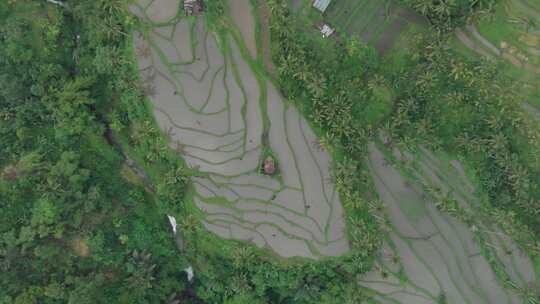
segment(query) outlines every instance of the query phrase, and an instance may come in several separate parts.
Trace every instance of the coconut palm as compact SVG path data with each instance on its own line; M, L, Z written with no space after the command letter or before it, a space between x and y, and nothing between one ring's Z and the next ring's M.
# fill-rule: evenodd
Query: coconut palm
M454 0L441 0L443 1L438 1L438 2L434 7L433 9L436 14L438 14L441 19L445 19L450 17L453 4L454 5L455 5Z
M236 248L233 253L232 260L233 258L233 266L237 268L241 268L247 266L247 264L252 257L253 257L253 253L251 249L247 246L242 246Z
M181 228L182 226L182 231L195 231L197 228L199 224L199 220L194 216L192 215L186 216L188 217L183 218L180 224Z
M121 11L123 7L123 5L122 1L118 0L97 0L97 4L100 9L104 11L109 13L109 15L114 14L115 14Z
M506 149L504 148L508 145L508 141L505 134L501 132L498 133L491 138L486 141L492 146L490 147L496 151L499 150L501 151Z
M171 185L182 185L186 184L189 180L187 176L183 173L182 168L178 168L171 170L166 174L165 178L166 184Z
M155 280L153 273L157 265L152 263L151 258L151 253L141 252L134 250L132 253L126 266L129 276L127 280L129 285L130 289L136 292L144 293L144 290L152 288L153 281Z
M414 8L419 11L422 15L428 15L428 13L434 9L434 5L432 1L416 1L415 5L414 3Z

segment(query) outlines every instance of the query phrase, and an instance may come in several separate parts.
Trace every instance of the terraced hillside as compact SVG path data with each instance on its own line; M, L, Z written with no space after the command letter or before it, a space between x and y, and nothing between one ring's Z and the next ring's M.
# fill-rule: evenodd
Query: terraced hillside
M466 55L471 56L471 54L463 50L465 47L478 55L497 60L503 60L509 64L509 75L524 83L524 90L528 95L528 102L540 108L540 2L524 0L504 0L496 7L494 15L456 31L456 38L462 45L455 47Z
M403 7L392 0L342 0L340 1L333 1L325 13L325 20L338 29L351 35L358 35L365 42L371 44L383 53L390 49L399 36L411 26L423 26L427 25L427 21L411 9Z
M477 211L480 204L473 185L468 179L460 163L454 160L449 163L427 149L422 148L415 154L387 148L388 144L370 144L369 167L388 216L388 235L374 270L360 280L360 284L373 291L377 300L384 303L521 303L526 298L534 303L538 285L532 262L520 249L487 218L482 218ZM462 218L456 210L461 210L468 215ZM447 205L450 201L455 202L450 209ZM463 218L470 224L462 223Z
M208 230L224 238L249 241L260 247L267 247L284 257L299 256L313 258L342 255L349 249L339 196L333 186L331 173L332 161L329 155L318 143L317 138L305 119L300 116L298 110L284 101L272 83L256 72L253 59L257 50L254 44L254 31L245 27L254 26L249 7L244 6L239 14L230 18L227 31L218 33L210 31L204 16L185 18L178 16L179 0L140 0L129 8L145 22L145 30L134 34L133 41L138 52L140 73L151 101L157 123L168 136L171 148L175 149L188 165L200 173L192 179L195 186L194 202L203 213L203 222ZM268 155L274 156L278 166L278 176L261 175L261 164ZM238 9L250 1L231 0L229 5Z
M139 61L139 69L158 124L169 140L170 145L198 174L192 177L194 188L193 201L200 210L203 223L208 230L223 238L247 241L270 249L282 257L298 256L316 259L326 256L337 256L349 251L340 199L332 181L332 159L299 111L282 98L273 83L262 74L261 51L256 42L253 18L248 0L229 0L229 12L223 32L213 32L205 15L188 18L178 15L178 0L140 0L129 8L144 21L144 30L134 33L133 39ZM358 278L358 283L366 289L377 303L471 303L535 303L538 283L531 260L493 221L477 212L481 205L480 197L458 161L444 161L439 155L421 147L415 154L391 148L391 144L383 139L369 145L369 157L366 162L384 208L376 209L388 233L375 266L371 272ZM279 170L275 176L260 174L263 161L268 155L275 159Z

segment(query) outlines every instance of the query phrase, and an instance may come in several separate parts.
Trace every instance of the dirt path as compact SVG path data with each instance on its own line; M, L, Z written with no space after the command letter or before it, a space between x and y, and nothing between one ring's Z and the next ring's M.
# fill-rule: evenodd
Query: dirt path
M144 169L134 160L128 156L123 149L122 146L114 136L110 127L110 122L106 118L101 115L97 115L97 119L102 122L105 127L105 131L103 135L110 146L114 148L118 153L124 157L126 166L142 181L146 188L152 192L155 192L155 188L149 177L146 173Z
M462 30L460 29L456 29L456 35L458 38L464 45L483 56L490 58L493 58L493 55L486 51L482 48L477 46L473 40Z

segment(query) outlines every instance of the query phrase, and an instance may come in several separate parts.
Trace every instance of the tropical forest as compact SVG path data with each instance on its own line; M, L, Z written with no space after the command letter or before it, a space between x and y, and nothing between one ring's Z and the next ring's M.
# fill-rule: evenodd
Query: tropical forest
M0 304L223 304L540 304L540 0L0 0Z

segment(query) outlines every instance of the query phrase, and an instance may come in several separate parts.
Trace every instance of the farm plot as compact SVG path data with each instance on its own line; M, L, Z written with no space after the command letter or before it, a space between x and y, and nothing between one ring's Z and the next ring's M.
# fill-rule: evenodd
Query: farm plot
M139 69L150 99L158 125L168 137L171 148L175 149L188 165L199 172L192 180L195 191L193 198L195 204L204 214L202 222L208 230L223 238L248 241L260 247L267 247L283 257L299 256L317 259L323 256L338 256L349 250L340 198L333 185L331 173L332 161L328 153L318 145L317 138L306 121L295 108L284 101L273 84L254 70L249 46L253 40L244 38L253 31L232 31L230 24L225 31L218 33L209 31L203 16L187 18L173 18L171 22L165 24L159 19L153 19L147 11L155 2L139 0L131 9L148 25L144 31L134 34L134 44L138 51ZM269 154L276 160L277 174L273 176L261 174L261 163ZM248 24L253 21L241 19L251 17L251 7L232 18L235 24Z
M499 3L492 18L481 20L475 24L470 24L456 31L455 48L468 56L476 54L487 58L503 60L508 63L508 74L523 83L525 92L531 104L540 108L540 6L540 2L521 0L506 0ZM462 48L470 49L472 53L464 52Z
M255 38L255 29L256 31L255 19L251 12L251 7L250 0L228 0L229 6L230 14L238 28L241 31L243 40L249 50L252 57L255 58L257 57L257 50Z
M381 52L384 53L389 50L402 32L411 24L415 24L421 26L427 25L427 21L415 12L399 5L393 0L346 0L342 1L333 1L325 14L326 21L339 30L350 35L356 35L362 39L365 43L370 43Z
M437 206L442 198L433 196L429 190L440 191L448 199L456 200L460 208L470 211L479 206L474 187L467 178L459 162L443 162L431 152L421 148L417 156L397 150L388 150L382 145L371 144L369 148L370 156L368 162L377 189L384 204L388 218L389 233L377 262L375 269L360 280L360 284L374 292L376 300L383 303L522 303L521 294L534 289L537 284L532 262L515 244L487 219L479 217L474 218L474 225L469 226L438 210ZM489 245L493 256L488 263L483 253L485 249L478 241L479 236ZM506 276L505 285L517 286L513 289L504 288L501 278L492 270L492 266L500 267Z

